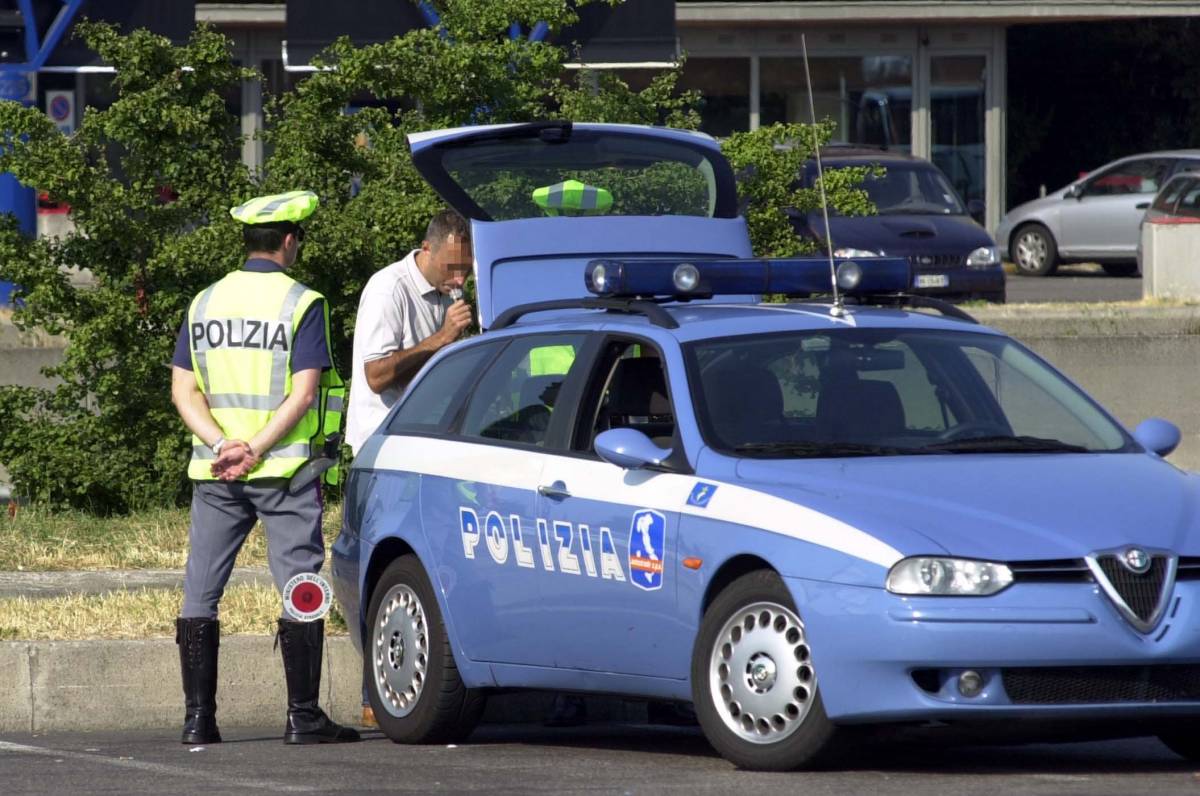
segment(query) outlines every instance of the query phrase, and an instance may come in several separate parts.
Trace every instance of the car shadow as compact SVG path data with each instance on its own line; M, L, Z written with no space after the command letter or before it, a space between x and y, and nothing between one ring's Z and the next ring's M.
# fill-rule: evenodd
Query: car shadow
M1002 741L985 742L987 736L959 728L906 729L857 732L852 729L839 758L819 770L829 772L880 772L939 775L1051 773L1058 775L1135 774L1192 772L1198 766L1175 755L1153 737L1076 742L1039 740L1035 742ZM532 724L501 724L480 726L463 745L531 745L562 749L584 749L716 759L720 758L698 729L621 723L594 723L572 728L548 728Z

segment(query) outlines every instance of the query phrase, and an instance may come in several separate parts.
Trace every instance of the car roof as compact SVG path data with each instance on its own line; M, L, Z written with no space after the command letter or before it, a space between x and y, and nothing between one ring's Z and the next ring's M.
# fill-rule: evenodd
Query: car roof
M1175 149L1173 150L1162 150L1147 152L1137 153L1117 158L1108 163L1112 163L1135 159L1150 157L1169 157L1192 158L1200 159L1200 149Z
M841 146L821 148L822 166L839 167L848 165L885 164L905 164L926 166L936 168L932 161L903 152L865 147ZM809 159L807 166L812 169L815 165L815 160Z
M530 315L504 330L485 333L484 337L495 335L575 330L583 326L643 334L652 330L675 337L680 343L748 334L768 334L773 332L816 331L844 328L905 328L1003 335L994 329L955 318L889 307L847 305L842 316L835 315L829 303L797 301L785 304L720 303L714 302L666 304L662 308L680 325L674 330L656 326L643 315L589 310L560 312L552 316L542 314Z

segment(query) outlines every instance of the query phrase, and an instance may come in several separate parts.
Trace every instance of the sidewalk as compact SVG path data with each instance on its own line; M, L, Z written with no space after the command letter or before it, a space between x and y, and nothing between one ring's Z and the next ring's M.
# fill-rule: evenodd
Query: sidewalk
M172 637L140 640L20 641L0 642L0 667L6 687L0 688L0 733L24 733L159 728L172 737L182 724L183 708L178 651ZM281 731L287 705L281 658L271 635L237 635L221 637L219 664L218 713L221 726L261 726L279 722ZM0 597L42 598L74 593L96 594L123 589L182 587L183 570L144 570L136 571L60 572L0 572ZM326 638L320 703L336 721L357 725L361 708L361 658L347 635ZM516 692L491 697L483 720L490 723L539 722L549 715L553 695L545 692ZM588 715L592 720L645 721L646 713L643 703L607 697L588 697ZM237 568L230 583L272 583L267 568Z

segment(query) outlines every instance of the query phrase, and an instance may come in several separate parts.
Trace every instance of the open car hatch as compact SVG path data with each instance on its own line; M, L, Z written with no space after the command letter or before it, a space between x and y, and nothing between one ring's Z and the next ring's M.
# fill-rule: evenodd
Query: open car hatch
M461 128L409 135L415 167L442 198L471 221L480 322L485 329L500 312L522 303L586 296L583 275L586 263L596 258L703 258L752 256L746 224L737 214L735 178L716 141L700 133L630 125L541 122Z

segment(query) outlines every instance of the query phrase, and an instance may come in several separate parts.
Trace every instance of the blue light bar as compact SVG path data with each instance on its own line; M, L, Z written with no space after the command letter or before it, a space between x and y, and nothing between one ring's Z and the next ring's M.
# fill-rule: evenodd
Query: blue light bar
M585 270L585 284L589 292L604 297L647 297L708 298L719 295L776 294L803 296L832 293L832 279L828 259L817 257L780 259L652 260L596 260L589 262ZM912 284L908 259L900 258L872 257L855 260L835 260L839 288L846 296L904 292Z

